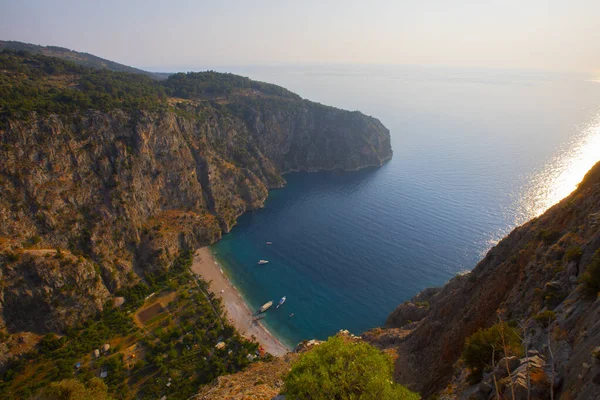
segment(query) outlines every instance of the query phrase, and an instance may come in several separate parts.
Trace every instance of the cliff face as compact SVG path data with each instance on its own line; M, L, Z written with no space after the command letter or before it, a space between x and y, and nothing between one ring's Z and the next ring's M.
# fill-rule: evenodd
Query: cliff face
M206 99L168 98L168 108L126 111L120 109L53 114L31 112L7 118L0 131L0 252L20 254L25 249L62 249L67 256L80 256L95 266L86 279L99 279L105 290L113 292L136 281L145 274L167 268L178 251L213 243L233 226L238 216L248 210L262 207L270 189L285 185L283 173L294 170L343 169L347 170L380 165L391 157L389 131L377 120L359 113L340 110L303 100L281 88L260 84L269 90L282 91L284 96L228 87L227 95ZM19 279L25 280L21 287L35 286L40 274L57 269L55 263L31 253L18 264L1 263L4 276L0 296L4 296L4 319L10 330L57 330L72 322L67 318L52 323L36 316L45 309L32 304L55 302L60 309L64 297L52 294L61 285L48 283L45 294L17 289ZM95 289L93 305L82 307L77 317L84 317L99 309L107 294ZM84 262L62 272L72 279L88 265ZM85 297L88 289L76 284L72 298ZM43 80L44 84L78 79L76 75ZM18 323L9 313L22 314L23 323ZM26 306L20 306L19 297L31 297ZM37 270L31 277L21 271L32 268ZM229 85L232 77L217 77ZM20 79L18 75L9 73L7 79ZM244 84L253 85L253 81L243 80Z
M524 347L530 350L529 355L536 355L536 380L530 386L531 398L549 398L552 385L556 398L575 399L590 399L600 397L600 348L596 348L600 343L600 298L583 282L594 276L599 283L600 256L596 253L600 247L600 162L587 175L576 191L541 216L516 229L493 248L471 273L456 277L443 287L424 291L409 302L401 305L389 316L386 328L367 332L364 337L382 347L393 347L400 353L396 363L396 376L399 381L424 394L441 393L444 398L462 398L485 399L495 396L491 371L486 371L482 382L473 386L466 379L467 371L459 360L466 338L479 329L489 327L500 318L517 322L521 329ZM534 362L521 360L511 367L514 371L511 377L518 398L526 398L525 362ZM500 381L499 391L510 397L510 382ZM503 373L504 364L497 368Z

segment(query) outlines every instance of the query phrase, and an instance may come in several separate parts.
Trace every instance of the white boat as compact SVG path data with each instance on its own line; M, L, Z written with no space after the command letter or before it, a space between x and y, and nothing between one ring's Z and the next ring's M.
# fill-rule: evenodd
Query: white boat
M269 309L273 304L273 302L271 301L269 301L259 308L258 313L262 313Z
M270 262L266 260L262 260L262 259L258 261L259 266L260 265L263 265L268 263Z
M283 296L280 300L277 306L275 307L278 308L285 303L286 299L286 296Z

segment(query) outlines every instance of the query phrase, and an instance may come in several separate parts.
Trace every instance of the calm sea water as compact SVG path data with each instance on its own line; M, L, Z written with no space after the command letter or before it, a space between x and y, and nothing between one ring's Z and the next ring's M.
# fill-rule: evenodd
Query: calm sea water
M382 168L350 172L296 173L287 175L287 187L271 192L265 208L242 215L237 226L212 248L225 271L253 309L287 295L285 306L268 312L263 324L290 346L304 339L325 338L342 328L357 333L383 324L388 314L399 304L427 287L442 284L455 275L471 269L493 244L515 226L536 215L569 192L590 166L600 158L600 84L586 76L530 71L473 70L414 67L329 67L272 67L224 69L256 79L279 84L311 100L373 115L391 130L394 158ZM257 266L258 259L269 259L269 265Z

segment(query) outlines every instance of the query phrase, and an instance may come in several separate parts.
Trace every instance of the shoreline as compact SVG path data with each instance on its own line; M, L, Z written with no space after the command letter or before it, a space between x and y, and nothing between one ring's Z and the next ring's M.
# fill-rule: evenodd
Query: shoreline
M210 284L210 290L218 297L222 299L228 320L236 329L241 335L249 339L254 336L256 340L263 348L267 352L275 356L282 356L291 351L293 351L282 343L258 321L252 321L253 313L248 306L238 291L225 275L208 248L204 247L195 251L191 268L192 272L199 275Z

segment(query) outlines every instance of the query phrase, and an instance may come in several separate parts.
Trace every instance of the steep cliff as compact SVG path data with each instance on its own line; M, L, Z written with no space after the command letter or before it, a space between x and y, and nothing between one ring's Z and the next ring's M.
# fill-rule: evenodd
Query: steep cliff
M489 399L496 395L495 382L499 382L498 392L511 399L513 389L517 398L549 398L552 391L557 399L591 399L600 397L600 340L600 224L600 162L588 174L573 193L541 216L517 228L495 246L470 273L456 277L443 287L424 291L409 302L400 305L389 317L385 328L368 331L363 337L382 347L394 347L399 355L396 364L396 376L399 381L426 395L438 393L444 398ZM492 366L473 382L473 374L460 359L466 339L479 329L489 327L500 320L512 322L521 336L524 354L531 359L513 357L508 378L504 361L495 366L493 360L484 360Z
M216 242L245 211L262 207L269 191L286 184L282 174L292 170L351 169L380 165L391 157L389 131L374 118L313 103L279 87L228 74L207 73L177 74L162 83L131 74L92 70L55 59L18 53L1 53L0 58L0 252L4 252L0 293L3 300L3 319L9 330L58 330L100 309L109 292L113 293L143 277L165 270L177 252ZM24 255L24 249L61 249L66 256L84 259L61 271L64 282L50 282L45 280L58 268L54 259L32 253ZM71 300L91 298L72 318L62 318L60 312L45 313L53 303L58 311L65 303L70 292ZM40 280L46 282L43 291L25 289L36 286ZM66 281L74 290L56 294ZM93 289L81 279L103 285ZM6 260L23 255L16 264ZM19 321L11 316L21 314Z

